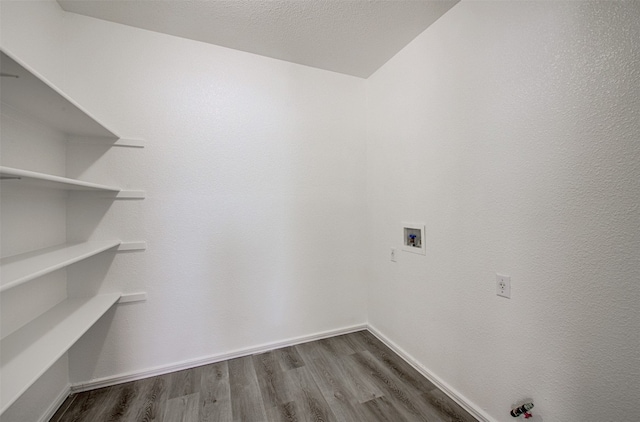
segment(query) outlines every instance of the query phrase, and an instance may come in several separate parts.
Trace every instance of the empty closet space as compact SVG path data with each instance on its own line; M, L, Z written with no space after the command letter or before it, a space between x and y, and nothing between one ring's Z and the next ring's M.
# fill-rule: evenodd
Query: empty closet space
M148 405L166 421L221 411L221 420L284 419L321 409L330 421L375 412L394 422L412 417L457 420L443 409L453 401L470 417L483 422L514 420L509 413L533 402L531 421L626 421L635 417L640 380L640 299L638 253L640 249L640 1L533 1L293 0L181 1L1 0L0 5L0 137L0 419L4 422L48 422L54 415L133 418ZM367 332L389 348L361 349L343 336ZM221 387L215 401L202 383Z

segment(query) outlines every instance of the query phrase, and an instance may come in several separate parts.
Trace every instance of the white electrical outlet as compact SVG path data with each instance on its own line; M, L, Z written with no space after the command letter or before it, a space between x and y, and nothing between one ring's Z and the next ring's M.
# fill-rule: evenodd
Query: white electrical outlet
M511 280L510 276L501 275L496 273L496 294L506 298L510 298L511 294Z
M397 252L396 248L391 248L390 259L393 262L397 262Z

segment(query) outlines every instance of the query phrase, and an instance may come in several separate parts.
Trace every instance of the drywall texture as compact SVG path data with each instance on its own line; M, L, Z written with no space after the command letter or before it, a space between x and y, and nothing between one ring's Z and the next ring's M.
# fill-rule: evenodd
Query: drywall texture
M146 139L146 149L137 149L74 145L67 154L66 174L146 192L146 199L134 204L72 194L68 199L66 236L70 240L117 236L124 240L147 240L147 252L104 254L68 268L70 290L148 292L147 302L120 305L100 320L68 355L72 382L82 382L192 360L365 322L364 267L365 195L364 80L54 10L55 2L2 2L2 47L40 72L98 118L124 135ZM42 35L37 28L44 23L64 30L55 40Z
M635 421L640 378L640 264L640 118L640 2L461 2L400 52L368 80L368 199L371 240L369 322L424 365L428 370L497 421L514 420L507 414L511 406L532 399L537 421ZM401 222L425 222L427 256L399 252L397 264L389 261L390 248L402 243ZM512 299L496 297L495 272L512 276Z

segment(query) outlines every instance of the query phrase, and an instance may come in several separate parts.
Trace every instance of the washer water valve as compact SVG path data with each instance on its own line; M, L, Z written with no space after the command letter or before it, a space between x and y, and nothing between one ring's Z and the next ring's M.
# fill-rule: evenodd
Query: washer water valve
M526 403L522 405L513 409L512 409L510 413L512 417L517 417L524 414L524 418L527 419L532 417L532 414L528 411L534 407L534 403Z

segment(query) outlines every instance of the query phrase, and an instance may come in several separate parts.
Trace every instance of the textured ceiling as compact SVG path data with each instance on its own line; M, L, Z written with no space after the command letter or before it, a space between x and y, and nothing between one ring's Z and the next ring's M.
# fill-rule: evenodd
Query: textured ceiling
M249 0L57 0L64 10L105 20L209 43L323 69L366 78L374 72L413 39L460 0L457 0Z

